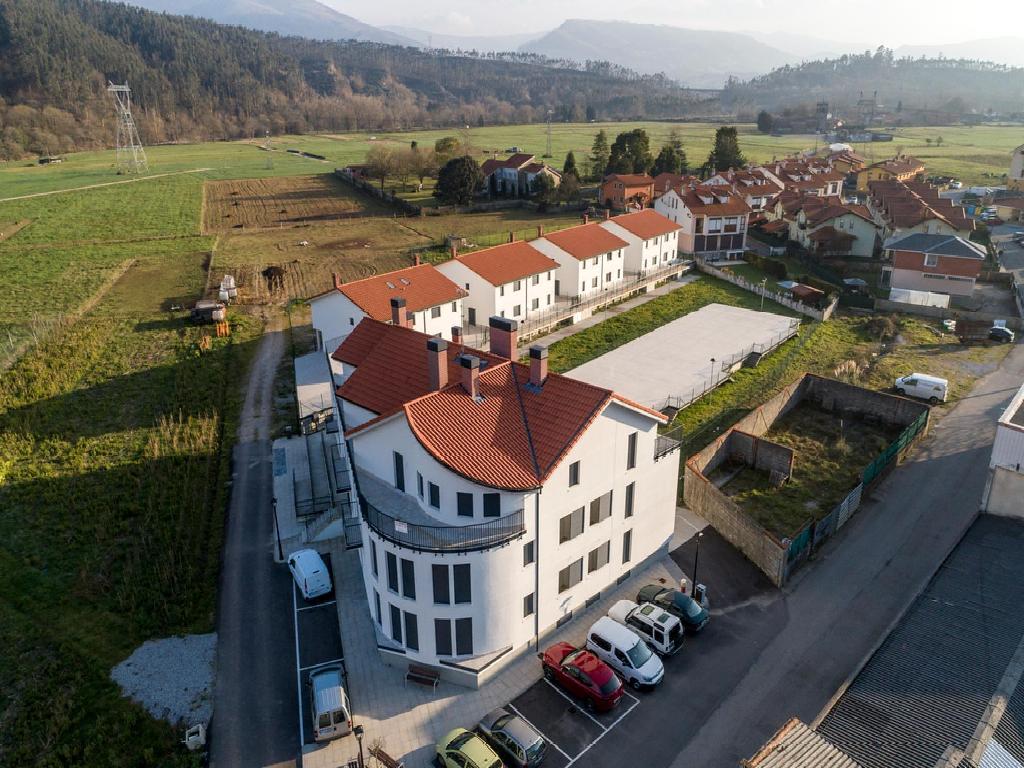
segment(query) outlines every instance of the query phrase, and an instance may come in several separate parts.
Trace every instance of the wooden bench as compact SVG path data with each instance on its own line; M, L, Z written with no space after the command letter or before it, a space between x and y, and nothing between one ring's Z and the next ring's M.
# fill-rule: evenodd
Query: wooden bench
M391 757L384 750L379 747L370 747L369 754L373 757L385 768L404 768L404 763Z
M436 688L440 680L440 675L438 671L428 668L410 664L405 676L405 681L411 681L425 685L429 685L433 688Z

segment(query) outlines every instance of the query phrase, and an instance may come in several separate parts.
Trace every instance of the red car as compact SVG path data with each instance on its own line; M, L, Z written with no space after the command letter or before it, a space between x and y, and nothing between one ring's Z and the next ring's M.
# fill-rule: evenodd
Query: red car
M613 670L587 649L579 649L566 642L559 642L538 655L542 662L545 678L557 684L575 698L582 699L588 710L607 711L615 707L623 693L622 683Z

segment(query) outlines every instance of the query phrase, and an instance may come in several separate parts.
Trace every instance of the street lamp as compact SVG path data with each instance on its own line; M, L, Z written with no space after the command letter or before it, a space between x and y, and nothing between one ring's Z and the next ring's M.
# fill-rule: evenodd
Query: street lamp
M761 297L761 303L760 308L762 312L763 310L764 302L766 287L767 278L766 277L761 280L761 290L762 288Z
M364 727L360 724L356 724L352 730L358 743L358 760L359 768L364 768L364 760L362 742L364 732Z
M703 531L699 531L696 536L696 543L691 591L691 597L695 595L697 582L697 571L698 567L700 543L703 536Z
M715 385L715 368L716 360L713 356L711 359L710 357L711 369L711 382L713 388Z

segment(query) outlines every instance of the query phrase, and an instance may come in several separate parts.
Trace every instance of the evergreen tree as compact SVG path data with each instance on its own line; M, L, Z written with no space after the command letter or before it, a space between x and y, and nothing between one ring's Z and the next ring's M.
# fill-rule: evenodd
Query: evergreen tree
M773 126L773 118L771 114L765 110L761 110L757 116L757 128L762 133L771 133Z
M739 168L745 165L746 161L739 147L736 127L724 126L716 130L714 145L707 162L707 167L712 173L725 171L731 168Z
M590 158L591 166L591 174L592 178L599 180L606 174L610 155L610 150L608 144L607 135L603 129L596 134L592 145Z
M546 211L549 204L554 201L557 194L557 189L552 179L546 173L541 173L536 176L533 183L533 196L538 204L538 211L542 212Z
M563 179L571 175L578 179L579 175L576 164L574 153L570 150L567 155L563 166L562 173Z
M684 174L688 172L688 161L681 137L677 129L672 128L668 135L667 144L673 148L679 160L679 173Z
M653 165L654 159L651 154L649 138L645 130L637 128L631 131L620 133L611 147L608 165L608 172L625 174L638 173L647 173Z
M585 112L585 118L588 122L592 122L596 120L596 111L593 106L587 105Z
M434 195L443 203L448 204L467 205L471 203L477 188L482 184L482 177L478 164L470 156L463 156L449 160L439 171Z
M654 163L651 173L655 175L662 173L678 174L682 173L682 167L685 156L681 157L679 151L675 149L672 145L666 144L660 151Z

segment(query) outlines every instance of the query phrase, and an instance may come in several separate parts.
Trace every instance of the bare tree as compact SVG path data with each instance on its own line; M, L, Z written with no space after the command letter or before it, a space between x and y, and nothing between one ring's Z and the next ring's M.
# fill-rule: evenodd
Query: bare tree
M383 145L375 145L367 151L366 161L367 171L369 176L380 180L381 191L383 192L385 182L387 177L394 174L397 168L396 156L392 149Z

